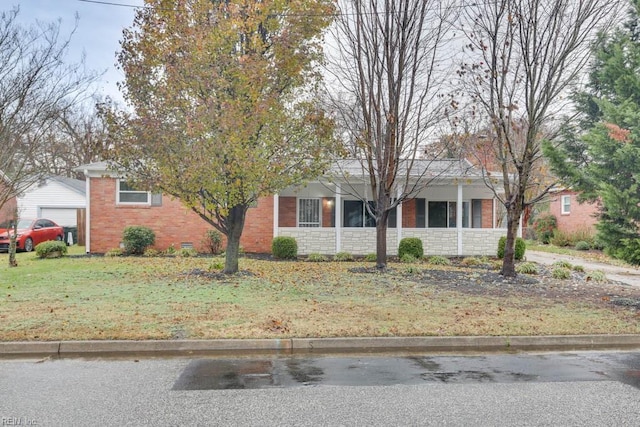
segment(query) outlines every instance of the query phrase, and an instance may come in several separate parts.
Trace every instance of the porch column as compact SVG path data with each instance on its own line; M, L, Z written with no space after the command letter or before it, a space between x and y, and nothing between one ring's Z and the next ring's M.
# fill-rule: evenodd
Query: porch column
M457 193L456 216L457 242L457 254L461 257L463 249L462 232L462 223L463 207L462 205L463 201L463 197L462 184L460 181L457 186Z
M84 169L84 174L86 179L85 182L86 199L85 222L85 251L87 254L90 253L90 233L91 217L90 213L91 201L91 189L90 184L91 178L90 178L88 170Z
M341 204L341 187L339 183L335 183L335 207L334 211L335 215L335 227L336 249L336 253L341 252L341 229L342 225Z
M276 192L273 197L273 236L274 238L278 236L279 220L279 196Z
M496 229L496 199L494 196L492 199L492 229Z
M519 223L517 233L517 237L524 237L522 236L523 232L523 223L522 225L523 219L523 215L522 213L519 219Z
M397 243L399 246L399 244L402 239L402 207L403 203L402 202L397 206L396 211L396 217L397 239Z
M336 204L333 210L335 216L334 221L336 225L335 234L336 232L336 254L342 250L342 215L342 202L340 199L340 194L342 191L339 184L336 181Z

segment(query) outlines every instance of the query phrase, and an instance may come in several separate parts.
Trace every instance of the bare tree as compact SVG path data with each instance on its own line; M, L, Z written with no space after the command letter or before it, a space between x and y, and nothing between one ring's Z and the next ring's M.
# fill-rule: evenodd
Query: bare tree
M617 2L605 2L598 0L499 0L472 4L465 8L465 25L463 29L468 39L465 49L468 56L460 71L473 102L488 119L490 130L487 136L491 144L499 171L499 176L486 175L487 185L505 192L494 191L496 198L504 205L507 216L507 238L501 274L515 277L514 247L521 216L525 209L542 199L550 188L549 184L536 179L542 160L541 141L555 139L554 124L559 111L569 107L566 96L574 84L578 84L583 70L589 59L590 45L597 33L607 27L615 17Z
M59 22L49 24L38 23L28 28L23 27L16 21L19 11L18 7L0 14L0 170L4 179L0 189L0 209L22 192L39 180L46 171L39 168L32 160L41 149L46 136L55 124L57 117L83 98L88 87L95 77L85 72L82 64L65 65L64 61L68 48L69 38L61 37Z
M41 149L31 153L30 162L40 171L45 172L49 175L63 176L84 179L84 174L75 170L77 166L101 160L108 145L106 125L95 109L83 103L75 107L64 110L60 113L46 133L41 139Z
M344 190L364 201L370 215L375 218L377 263L379 269L386 268L387 243L386 238L388 216L394 208L428 184L426 177L429 169L422 160L419 168L415 162L423 151L422 146L430 141L435 126L443 117L444 107L449 100L441 94L447 57L444 48L451 35L449 31L455 9L450 2L431 0L343 0L338 2L340 9L332 36L333 52L328 59L329 87L327 92L338 122L343 124L343 136L348 142L345 147L347 155L359 162L362 173L367 179L370 192L368 196L356 191L354 186L347 184ZM351 168L340 173L342 179L348 182L354 175Z

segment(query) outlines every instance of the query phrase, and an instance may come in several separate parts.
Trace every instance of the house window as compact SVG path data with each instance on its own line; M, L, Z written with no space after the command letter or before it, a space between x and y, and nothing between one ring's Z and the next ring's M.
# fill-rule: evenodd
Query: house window
M150 204L150 192L141 190L133 185L124 180L118 180L117 197L117 203L122 204Z
M571 197L568 195L566 195L561 197L561 214L570 214L571 206Z
M298 227L321 227L320 204L320 199L298 199Z
M343 227L375 227L375 218L371 216L362 200L345 200L343 206Z
M429 201L428 204L428 224L429 228L456 228L457 224L457 202ZM471 203L468 201L463 201L462 208L462 228L469 228L470 224L470 213Z

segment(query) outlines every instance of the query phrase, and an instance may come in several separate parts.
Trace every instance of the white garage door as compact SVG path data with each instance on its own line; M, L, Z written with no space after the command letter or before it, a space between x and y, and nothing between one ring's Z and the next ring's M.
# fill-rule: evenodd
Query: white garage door
M41 217L49 219L55 222L59 225L65 227L73 227L77 226L77 208L41 208Z

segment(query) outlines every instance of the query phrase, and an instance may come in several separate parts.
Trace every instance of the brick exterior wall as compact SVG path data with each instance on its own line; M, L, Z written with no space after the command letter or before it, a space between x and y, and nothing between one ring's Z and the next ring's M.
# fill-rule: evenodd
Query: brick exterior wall
M165 250L172 245L178 249L183 242L189 242L199 251L205 251L203 241L206 231L214 228L180 203L179 201L163 195L162 206L116 205L116 178L91 178L90 187L90 249L92 253L103 253L119 247L123 231L126 226L133 225L147 226L156 233L155 249ZM273 235L273 198L269 197L260 200L257 207L248 210L241 245L246 252L269 252Z
M279 216L278 221L279 227L297 227L297 221L296 217L297 207L296 205L297 201L296 197L285 197L279 196L279 205L278 212Z
M416 228L416 199L410 199L403 202L402 207L402 228Z
M580 204L577 199L578 195L575 191L567 190L555 193L551 197L549 212L555 216L557 220L558 230L568 233L572 233L578 231L588 230L595 233L595 225L598 221L597 215L599 211L599 207L598 203L591 203L585 202ZM570 213L566 214L562 214L562 196L570 196Z
M482 221L481 228L493 228L493 199L482 199Z
M6 202L0 209L0 222L3 222L7 220L13 219L15 215L15 210L17 205L15 196Z

